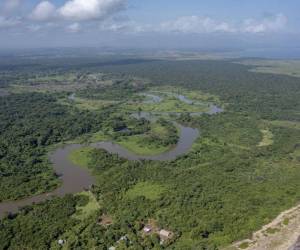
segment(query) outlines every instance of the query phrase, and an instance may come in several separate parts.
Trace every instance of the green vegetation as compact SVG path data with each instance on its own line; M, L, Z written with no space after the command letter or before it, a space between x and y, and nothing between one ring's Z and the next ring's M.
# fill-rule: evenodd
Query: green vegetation
M273 136L272 132L266 129L262 129L261 132L263 137L261 142L260 142L258 146L260 147L269 146L273 144Z
M138 111L140 110L150 112L169 112L173 113L190 112L196 113L199 112L205 112L209 110L210 103L220 103L217 97L208 94L204 94L199 91L192 92L181 88L172 89L172 88L168 86L161 88L154 88L150 89L149 94L157 95L161 98L161 102L153 102L149 101L137 100L134 102L130 102L125 105L124 108L129 111Z
M63 198L55 198L44 203L24 208L18 216L5 219L0 222L0 249L49 249L53 241L57 242L59 235L65 231L73 227L76 221L71 217L76 211L76 199L70 195Z
M126 79L122 78L124 79L119 79L114 81L111 85L100 85L96 87L92 88L87 88L78 92L79 97L82 97L87 99L96 100L106 100L110 101L114 100L116 101L120 101L128 99L134 96L137 92L145 90L144 89L144 85L142 81L141 83L141 80L134 78L128 78Z
M70 161L71 161L75 164L81 167L88 167L90 159L89 158L90 154L93 149L89 147L83 147L85 148L76 149L78 150L73 150L69 156Z
M142 182L138 183L133 187L126 192L126 197L128 197L130 199L135 199L139 197L144 197L147 199L152 200L156 200L160 198L161 194L165 192L166 190L167 189L163 186L159 184L152 183L146 182Z
M159 87L152 87L151 90L154 94L162 94L165 96L183 95L194 102L212 102L217 104L221 104L219 97L206 92L204 92L198 89L196 90L191 90L187 88L176 86L161 86Z
M80 98L76 98L73 102L70 103L70 105L74 105L73 104L80 109L87 110L97 110L105 108L110 106L116 102L112 101L96 100L92 100Z
M47 158L47 151L50 146L72 139L86 133L95 132L101 128L101 124L106 114L93 114L89 112L83 112L58 104L53 96L42 94L28 94L11 95L0 98L0 193L0 201L5 200L15 199L36 194L54 189L59 183Z
M129 161L101 150L86 148L73 152L70 157L77 164L89 168L97 180L91 191L96 200L81 195L67 196L28 207L16 215L11 215L0 221L0 248L9 249L58 249L57 239L65 240L64 249L106 249L112 246L118 246L122 249L217 249L247 237L277 216L280 212L297 204L300 198L299 124L300 118L299 79L288 76L249 72L249 67L227 61L157 61L112 59L108 63L94 59L78 61L69 59L55 65L65 75L78 69L88 75L101 73L112 78L109 84L80 89L76 94L94 107L98 101L117 101L105 108L100 106L95 109L83 110L71 105L72 100L66 100L69 92L46 94L23 93L16 95L0 97L0 188L1 199L13 199L49 190L57 186L58 181L46 159L46 154L49 147L62 142L80 138L87 141L112 140L125 146L130 150L149 154L169 148L178 141L178 132L171 120L198 128L202 133L188 154L169 162L143 161ZM145 103L141 93L154 91L169 92L170 88L186 95L189 99L201 102L221 104L227 108L225 112L214 115L190 116L189 112L202 109L204 105L188 104L169 94L163 94L166 100L159 104ZM9 84L17 82L28 74L44 74L43 63L26 69L17 65L10 65L8 73L2 69L0 84L9 89ZM161 245L157 237L142 237L141 231L150 218L155 220L159 226L174 232L175 238L165 245ZM176 118L164 115L162 119L155 120L137 119L129 115L129 109L137 111L158 110L187 111ZM98 223L101 215L110 215L115 223L106 227ZM49 62L44 67L49 71L54 70ZM61 100L65 100L68 105L61 104ZM129 240L118 241L126 236ZM143 83L141 79L149 79Z
M256 67L250 70L253 72L274 74L278 74L285 75L296 77L300 77L300 61L298 60L265 60L262 59L258 60L243 60L239 63L246 65L252 66Z
M136 111L139 109L144 111L153 112L173 112L177 113L182 112L203 112L208 110L210 108L206 105L192 105L186 104L179 100L174 97L169 97L171 98L165 98L161 103L153 104L137 104L139 105L133 104L129 104L125 106L126 109L130 111Z
M267 121L271 124L275 126L289 128L293 129L297 129L300 130L300 122L298 121L286 121L278 120L275 120L271 121Z
M289 224L290 220L289 218L285 218L283 221L283 225L287 226Z
M143 136L132 136L128 137L124 137L116 142L125 148L129 151L134 153L138 155L148 156L155 155L165 152L169 149L169 147L159 146L155 144L145 144L145 137Z
M100 210L100 208L99 204L92 193L90 192L82 192L77 195L78 198L79 196L79 200L77 203L76 209L76 213L74 214L74 218L81 220L83 220L87 219L96 212Z
M178 131L176 127L171 123L161 118L156 122L150 124L150 129L147 133L138 135L128 136L124 136L117 139L116 142L124 147L130 151L135 153L139 155L156 155L168 151L170 147L176 144L178 140Z
M238 248L243 249L247 249L249 247L249 243L248 242L244 242L238 246L240 247Z
M239 113L244 112L257 115L262 119L273 120L281 120L300 121L300 101L299 78L282 75L264 74L260 74L253 72L249 72L249 66L246 66L226 61L198 60L200 61L148 61L135 64L126 64L109 66L107 65L100 68L104 72L117 72L120 74L134 75L139 77L149 79L158 87L171 86L199 91L203 93L208 93L214 96L218 96L222 102L226 104L226 109L234 111Z
M91 142L95 142L106 141L111 140L111 137L109 135L105 134L104 133L103 131L100 131L93 133L89 139Z

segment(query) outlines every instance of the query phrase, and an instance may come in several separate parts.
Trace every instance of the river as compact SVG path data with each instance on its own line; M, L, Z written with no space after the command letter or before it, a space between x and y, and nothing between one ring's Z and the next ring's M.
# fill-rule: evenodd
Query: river
M61 197L67 194L72 194L77 193L89 188L96 181L87 169L81 168L72 163L69 159L69 154L74 150L83 147L81 144L71 144L59 148L53 153L49 157L53 165L54 170L60 178L62 183L61 186L52 192L46 193L15 201L9 201L0 203L0 217L3 217L7 213L15 213L22 207L50 199L52 195ZM180 137L176 146L169 151L153 156L145 156L137 155L127 150L121 146L110 141L95 143L89 145L95 148L103 149L110 153L118 154L121 157L130 160L151 160L162 161L175 160L178 156L186 154L191 148L194 142L198 138L199 134L198 129L178 125L180 129Z
M0 217L2 217L7 213L14 213L18 211L22 207L50 199L53 195L62 197L67 194L80 192L88 188L95 181L93 177L88 170L79 167L69 161L68 156L72 150L78 149L82 146L78 144L74 144L72 145L68 145L58 149L52 154L49 157L53 165L54 170L59 177L62 183L59 188L51 192L42 194L27 198L15 201L9 201L0 203Z
M69 155L71 151L83 147L81 144L71 144L59 148L48 156L53 166L55 173L59 176L62 184L54 191L15 201L8 201L0 203L0 217L4 216L8 213L16 213L21 208L25 206L51 199L51 196L59 196L61 197L67 194L72 194L77 193L89 188L93 184L95 183L95 179L88 170L75 165L69 159ZM165 161L174 160L178 157L187 153L191 149L193 144L199 135L198 129L187 127L177 124L180 129L180 136L177 144L170 150L161 154L152 156L147 156L137 155L127 150L121 146L110 141L94 143L89 146L96 148L103 149L110 153L118 154L121 157L130 160L144 160ZM152 119L157 115L146 112L132 114L138 118ZM212 104L209 113L210 114L215 114L223 111L223 110ZM69 98L74 99L76 94L72 94ZM193 115L198 115L203 113L196 113ZM155 101L160 101L157 97ZM152 98L156 98L153 95Z

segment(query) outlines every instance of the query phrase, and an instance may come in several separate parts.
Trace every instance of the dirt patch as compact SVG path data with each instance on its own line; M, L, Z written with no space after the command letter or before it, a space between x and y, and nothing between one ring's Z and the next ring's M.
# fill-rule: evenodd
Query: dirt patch
M258 231L253 234L252 239L248 239L234 243L235 244L225 249L236 249L259 250L293 250L293 247L299 238L300 234L300 205L299 205L283 212L276 218L270 223L264 226Z
M99 222L99 224L105 227L107 227L113 224L113 220L109 215L105 214L104 214L100 217Z

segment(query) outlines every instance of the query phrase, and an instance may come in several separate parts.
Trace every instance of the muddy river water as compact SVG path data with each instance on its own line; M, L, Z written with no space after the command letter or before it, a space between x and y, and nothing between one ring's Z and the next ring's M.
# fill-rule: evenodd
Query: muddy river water
M53 153L49 157L53 165L53 167L56 173L60 178L62 183L61 186L52 192L39 195L15 201L4 202L0 203L0 217L3 217L7 213L13 213L17 212L19 208L46 200L50 198L54 195L57 196L63 196L67 194L80 192L90 187L94 183L94 179L90 172L86 169L78 167L69 160L69 154L74 150L83 147L81 144L73 144L71 145L67 145L58 149ZM121 157L130 160L146 160L167 161L176 159L178 156L186 154L191 148L194 142L199 137L199 130L192 128L179 125L180 131L180 137L176 146L169 151L153 156L147 156L137 155L127 150L121 146L110 141L95 143L89 145L95 148L103 149L110 153L118 154Z
M77 193L89 188L95 181L95 180L89 171L73 164L69 159L69 155L71 151L83 147L81 144L73 144L61 147L49 155L49 157L53 165L54 170L61 180L61 185L54 191L15 201L9 201L0 203L0 217L4 216L8 213L15 213L21 208L25 206L44 201L51 198L51 196L63 196L67 194L72 194ZM147 156L137 155L127 150L121 146L110 141L94 143L90 145L95 148L104 149L110 153L114 153L129 160L146 160L165 161L174 160L178 157L187 153L191 149L193 144L199 135L198 129L187 127L177 124L180 129L180 135L178 143L170 150L161 154L152 156ZM215 106L211 106L211 110L207 113L212 114L222 112L222 109Z

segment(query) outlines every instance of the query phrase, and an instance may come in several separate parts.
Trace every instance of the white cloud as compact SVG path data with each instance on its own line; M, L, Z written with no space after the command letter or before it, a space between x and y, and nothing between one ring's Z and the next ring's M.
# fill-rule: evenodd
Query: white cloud
M260 19L248 18L250 19L232 21L224 20L218 20L211 17L191 16L184 16L158 24L148 23L138 23L126 16L120 16L120 11L126 9L127 0L64 0L64 4L58 7L51 3L51 1L43 0L36 5L30 14L25 14L21 12L23 16L18 17L19 12L3 12L0 15L0 28L6 28L19 25L25 29L35 31L42 29L48 30L50 29L63 30L71 32L77 32L84 29L87 32L97 32L134 33L152 33L158 32L164 33L171 32L187 34L229 33L236 34L243 34L247 33L256 34L272 32L278 32L285 29L287 25L287 18L284 14L270 15ZM11 10L18 8L22 4L23 0L5 0L1 6Z
M239 24L235 23L234 24L223 21L218 21L209 17L189 16L180 17L175 20L166 22L160 24L158 31L167 32L190 33L211 33L215 32L238 33L258 33L277 32L284 29L287 24L287 17L282 14L277 14L266 17L261 20L252 19L247 19L243 21Z
M67 26L67 31L71 32L72 33L76 33L80 31L81 27L79 23L72 23L74 24L69 24L71 25Z
M125 8L127 1L125 0L68 0L58 11L61 16L66 19L76 20L80 21L81 20L102 19L106 17L114 14Z
M200 33L221 32L233 32L234 28L229 24L225 22L220 22L213 19L209 17L189 16L185 16L179 18L174 21L165 22L160 25L160 30L163 31L177 32L188 33Z
M20 24L20 20L16 18L8 18L1 16L0 17L0 28L9 28L17 25Z
M129 20L119 20L111 19L100 23L99 25L99 29L102 31L116 32L131 33L136 33L145 32L152 29L151 28L145 25L140 25L137 23L133 21Z
M250 33L256 33L275 32L284 29L288 21L286 16L282 14L278 14L276 15L267 17L260 21L258 21L254 19L248 19L243 22L243 24L242 31Z
M33 10L30 16L31 19L38 21L45 21L49 20L55 16L56 7L50 2L48 1L43 1L37 5Z

